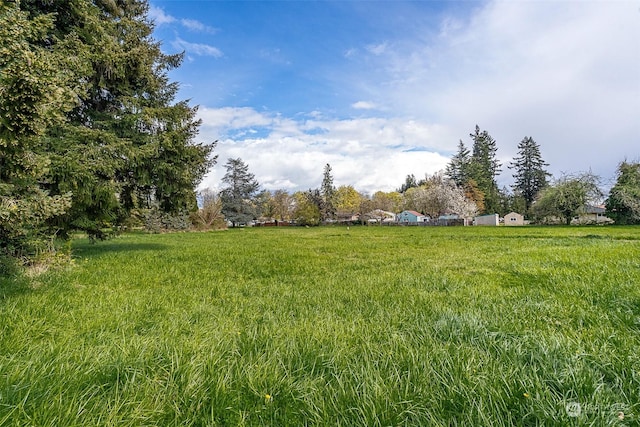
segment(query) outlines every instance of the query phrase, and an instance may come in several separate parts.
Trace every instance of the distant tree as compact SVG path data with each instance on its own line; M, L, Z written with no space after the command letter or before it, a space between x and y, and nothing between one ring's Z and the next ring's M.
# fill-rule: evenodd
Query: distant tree
M376 208L373 200L367 196L363 196L360 202L358 209L358 215L360 219L361 224L363 225L367 224L370 219L379 220L379 216L374 212Z
M335 205L336 201L336 190L334 186L331 166L327 163L324 169L323 178L320 190L323 204L320 207L322 220L334 219L336 213L336 209Z
M468 171L468 177L476 182L478 189L484 194L484 203L485 207L484 212L489 213L495 213L499 208L499 193L496 179L500 172L501 165L497 158L497 148L496 141L490 136L486 130L481 131L477 124L474 133L469 134L473 141L472 153Z
M309 226L315 226L320 224L321 218L322 197L319 190L311 190L311 189L306 192L297 192L294 194L295 204L295 208L293 213L295 221L298 225Z
M503 216L511 212L524 213L528 210L525 209L525 201L521 194L520 195L518 190L512 191L505 186L499 192L499 209L495 212L502 216Z
M458 151L451 159L445 170L445 174L459 186L462 187L469 181L469 169L471 161L470 152L460 139L458 146Z
M548 185L548 179L551 175L544 168L549 165L543 161L540 151L539 145L530 137L525 137L518 145L518 154L508 167L514 171L515 184L511 187L520 194L525 202L525 211L520 213L526 213L535 199L536 195L544 188Z
M231 222L233 227L241 224L245 224L256 218L257 212L254 197L258 191L259 185L253 174L248 171L248 166L239 158L229 158L225 166L227 171L222 180L226 185L221 192L221 196L223 207L222 211L227 220Z
M484 197L484 193L479 189L475 180L473 179L468 179L466 183L464 184L463 189L466 197L475 203L478 212L485 212Z
M294 199L286 190L280 189L274 192L271 198L271 210L275 219L282 221L291 220L295 203L294 204Z
M572 219L582 213L589 204L594 204L598 202L603 195L599 187L599 178L590 172L576 175L563 176L552 185L546 187L542 190L532 208L534 215L537 220L547 220L555 218L559 218L567 225L571 224Z
M265 189L257 193L254 197L254 203L256 207L256 217L262 220L270 220L275 218L275 214L273 209L272 196L271 192Z
M466 197L464 192L453 180L448 178L443 173L439 172L426 177L426 182L420 193L421 198L420 202L421 212L435 219L441 215L454 213L466 218L474 216L477 212L477 208L474 202Z
M408 190L411 188L414 188L418 186L418 184L416 180L416 177L412 174L410 174L406 176L405 181L402 185L397 191L399 193L403 194Z
M347 216L356 214L357 212L363 197L354 187L349 185L350 186L342 186L338 187L335 193L336 209L338 216Z
M505 214L512 212L521 213L528 216L529 208L526 207L526 202L524 198L521 193L517 189L509 195L509 202L508 211L505 211Z
M423 193L425 188L416 186L406 189L402 194L402 210L411 210L419 212L422 212L423 201L424 197Z
M607 216L612 219L618 224L640 224L640 162L630 162L624 161L618 165L617 176L617 180L615 184L611 189L605 204Z
M396 213L400 212L402 205L402 195L397 192L385 192L379 191L374 193L371 199L374 205L374 209L378 209L389 212Z
M199 204L200 206L195 216L195 226L198 228L208 229L215 228L222 228L226 227L224 215L222 213L222 201L220 195L213 190L209 188L199 191L198 196Z

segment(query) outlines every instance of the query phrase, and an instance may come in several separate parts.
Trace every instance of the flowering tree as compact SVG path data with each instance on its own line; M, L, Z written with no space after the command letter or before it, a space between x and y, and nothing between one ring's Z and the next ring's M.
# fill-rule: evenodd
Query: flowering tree
M447 178L443 173L439 172L430 177L427 176L423 185L407 190L404 195L405 199L404 205L406 209L412 209L418 211L435 218L441 215L454 213L466 218L474 216L477 212L477 207L475 202L467 197L464 190L456 185L452 179Z

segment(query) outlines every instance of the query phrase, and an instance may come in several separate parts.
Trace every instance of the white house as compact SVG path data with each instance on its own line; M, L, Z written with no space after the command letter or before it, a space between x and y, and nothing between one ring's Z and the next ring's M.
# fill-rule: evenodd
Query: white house
M380 209L376 209L366 214L367 219L368 217L368 222L379 223L385 223L394 222L396 219L396 214L392 212L385 211Z
M583 213L582 213L577 217L572 220L572 223L579 224L606 224L613 223L613 220L606 216L606 209L604 205L586 205Z

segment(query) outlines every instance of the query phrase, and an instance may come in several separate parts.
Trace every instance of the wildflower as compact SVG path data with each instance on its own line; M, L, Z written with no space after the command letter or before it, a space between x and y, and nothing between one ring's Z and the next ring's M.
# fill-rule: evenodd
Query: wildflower
M523 395L525 398L530 398L530 394L525 392Z
M270 402L272 400L272 396L269 394L265 394L265 400L266 402Z

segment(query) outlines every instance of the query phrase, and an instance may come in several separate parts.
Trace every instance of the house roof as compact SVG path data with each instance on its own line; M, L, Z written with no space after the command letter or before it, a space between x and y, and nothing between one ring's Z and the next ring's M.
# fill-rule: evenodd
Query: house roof
M383 209L374 209L374 210L368 213L369 214L391 216L395 216L396 214L392 212L381 210Z
M606 210L604 205L588 205L584 208L586 213L591 213L604 214Z
M415 216L424 216L424 215L420 213L413 210L406 210L402 212L401 213L401 214L407 212L405 213L409 213Z

